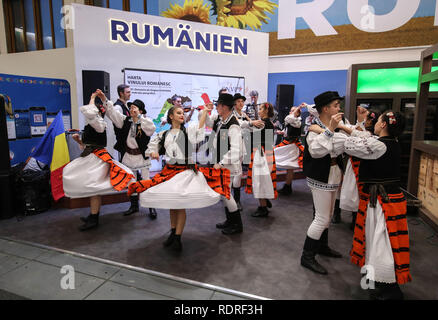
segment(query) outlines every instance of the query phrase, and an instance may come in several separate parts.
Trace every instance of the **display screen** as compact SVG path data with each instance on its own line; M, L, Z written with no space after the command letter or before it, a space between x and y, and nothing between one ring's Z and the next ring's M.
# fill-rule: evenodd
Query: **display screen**
M364 69L358 71L358 76L357 93L380 93L403 92L417 92L419 73L419 67L411 67L407 68L399 68L377 69ZM436 82L430 84L430 92L438 92L438 83ZM438 67L433 67L431 72L438 70Z

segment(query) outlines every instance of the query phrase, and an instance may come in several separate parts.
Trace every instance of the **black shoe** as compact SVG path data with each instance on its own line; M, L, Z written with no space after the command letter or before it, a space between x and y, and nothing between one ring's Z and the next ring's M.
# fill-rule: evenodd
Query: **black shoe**
M90 215L85 223L81 226L79 228L80 231L86 231L92 229L97 228L99 223L99 218L98 214L93 214L95 215Z
M341 210L339 206L340 202L340 201L338 198L335 203L334 213L332 219L332 223L335 224L339 224L341 221Z
M229 210L225 207L226 220L224 222L216 224L216 228L221 229L223 229L229 227L231 224L231 219L230 215Z
M269 213L268 209L266 208L268 207L263 207L259 206L255 212L250 215L253 217L267 217Z
M243 227L240 212L238 209L237 211L229 213L231 222L230 225L223 229L222 228L222 233L226 235L230 235L240 233L244 232L243 231Z
M357 212L352 212L352 220L350 225L350 229L354 231L355 226L356 222Z
M315 240L307 236L305 242L302 255L301 258L301 264L302 266L311 270L316 273L325 275L328 273L326 269L316 261L315 257L317 252L319 251L319 240Z
M127 216L139 211L139 207L138 200L139 199L138 195L134 195L130 197L130 201L131 203L130 207L127 211L123 213L123 216Z
M266 199L267 207L268 208L272 208L272 204L269 199Z
M242 211L243 209L241 204L239 200L239 202L236 201L237 207L239 211Z
M329 257L336 258L342 258L342 254L332 249L328 246L328 229L325 229L320 238L320 246L318 252L318 254Z
M80 220L85 223L86 223L88 219L89 219L92 214L91 213L86 217L80 217ZM96 214L99 215L99 212Z
M151 220L155 220L157 218L157 214L156 209L152 208L149 208L149 217Z
M169 236L166 241L163 242L163 246L167 247L170 246L173 242L175 238L175 235L176 229L171 229L171 232Z
M385 283L375 282L375 289L370 289L370 299L375 300L380 300L384 301L391 300L404 300L404 296L398 284L397 283L393 283L389 284Z
M284 184L282 189L278 190L278 194L279 193L283 195L291 195L293 193L291 184L286 184L286 183Z
M182 247L181 239L181 235L175 235L174 240L170 246L170 249L177 252L181 252L183 248Z

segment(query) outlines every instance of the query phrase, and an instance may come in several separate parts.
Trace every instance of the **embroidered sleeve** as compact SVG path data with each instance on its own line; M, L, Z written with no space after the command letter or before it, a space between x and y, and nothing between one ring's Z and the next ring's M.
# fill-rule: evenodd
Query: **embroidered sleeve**
M353 137L351 136L346 139L344 144L345 148L345 152L349 155L364 159L374 160L380 158L386 151L386 145L382 142L378 140L376 136L372 136L367 138L365 137Z
M300 128L301 126L302 121L301 117L295 117L294 114L289 114L285 119L285 123L289 124L290 125L295 128Z
M198 123L192 123L188 126L187 130L188 138L191 144L194 144L202 142L205 138L205 126L201 128L198 128Z
M362 131L358 130L354 129L351 135L353 137L365 137L363 138L371 137L371 133L370 132L366 130Z
M156 127L153 121L149 118L144 115L142 115L140 116L141 126L142 130L147 134L145 135L151 136L153 135L156 129Z
M126 118L126 116L119 112L115 109L113 104L110 100L106 100L106 102L104 104L108 118L112 121L115 126L120 129L121 127L122 129L124 121Z
M86 122L94 128L98 133L102 133L105 131L106 127L106 123L104 119L99 115L99 112L96 106L92 105L85 105L80 108L81 113L83 114L86 119Z

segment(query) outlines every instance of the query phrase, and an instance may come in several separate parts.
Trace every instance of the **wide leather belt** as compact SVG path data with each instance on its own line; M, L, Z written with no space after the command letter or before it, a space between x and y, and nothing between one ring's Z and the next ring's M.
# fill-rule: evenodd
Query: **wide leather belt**
M331 166L334 166L338 164L337 161L337 159L335 158L331 158Z
M140 149L139 148L133 149L132 149L128 147L126 147L126 151L128 154L135 155L141 155L142 153Z

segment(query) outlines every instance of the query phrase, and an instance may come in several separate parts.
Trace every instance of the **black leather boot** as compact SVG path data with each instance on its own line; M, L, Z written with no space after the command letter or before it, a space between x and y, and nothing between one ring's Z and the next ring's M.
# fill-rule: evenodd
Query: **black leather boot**
M328 246L328 229L325 229L320 239L320 247L318 253L318 254L329 257L338 258L342 258L342 254L332 249Z
M243 229L243 228L240 211L238 209L237 211L229 213L231 222L229 226L223 229L222 228L222 233L226 235L230 235L240 233L242 233Z
M221 229L223 229L229 227L231 224L231 219L229 210L225 207L226 220L224 222L216 224L216 228Z
M279 193L282 195L291 195L293 193L292 189L292 185L290 184L286 184L286 183L284 184L282 189L278 190L278 194Z
M242 207L240 201L240 187L238 188L234 188L233 186L233 198L235 199L237 206L240 211L242 210Z
M256 211L251 214L252 217L267 217L269 213L268 209L266 208L268 207L263 207L259 206Z
M79 228L80 231L84 231L99 227L98 226L99 220L99 214L90 214L85 223L81 226Z
M124 211L123 216L127 216L139 211L139 203L138 205L139 196L137 195L132 195L130 198L130 200L131 204L129 209L125 212Z
M332 218L332 222L333 224L337 224L341 222L341 210L339 206L340 204L340 200L338 199L336 199L334 210L334 213Z
M167 247L171 245L173 242L175 238L175 234L176 230L177 229L173 228L172 227L171 232L167 240L163 242L163 246Z
M155 220L157 218L157 214L156 209L152 208L149 208L149 217L151 220Z
M175 235L174 237L174 241L172 243L170 247L173 251L180 252L182 251L181 235Z
M315 258L316 255L319 250L319 240L315 240L307 236L305 242L301 258L301 264L302 266L311 270L314 272L321 274L325 274L324 275L328 273L326 269L317 262Z

